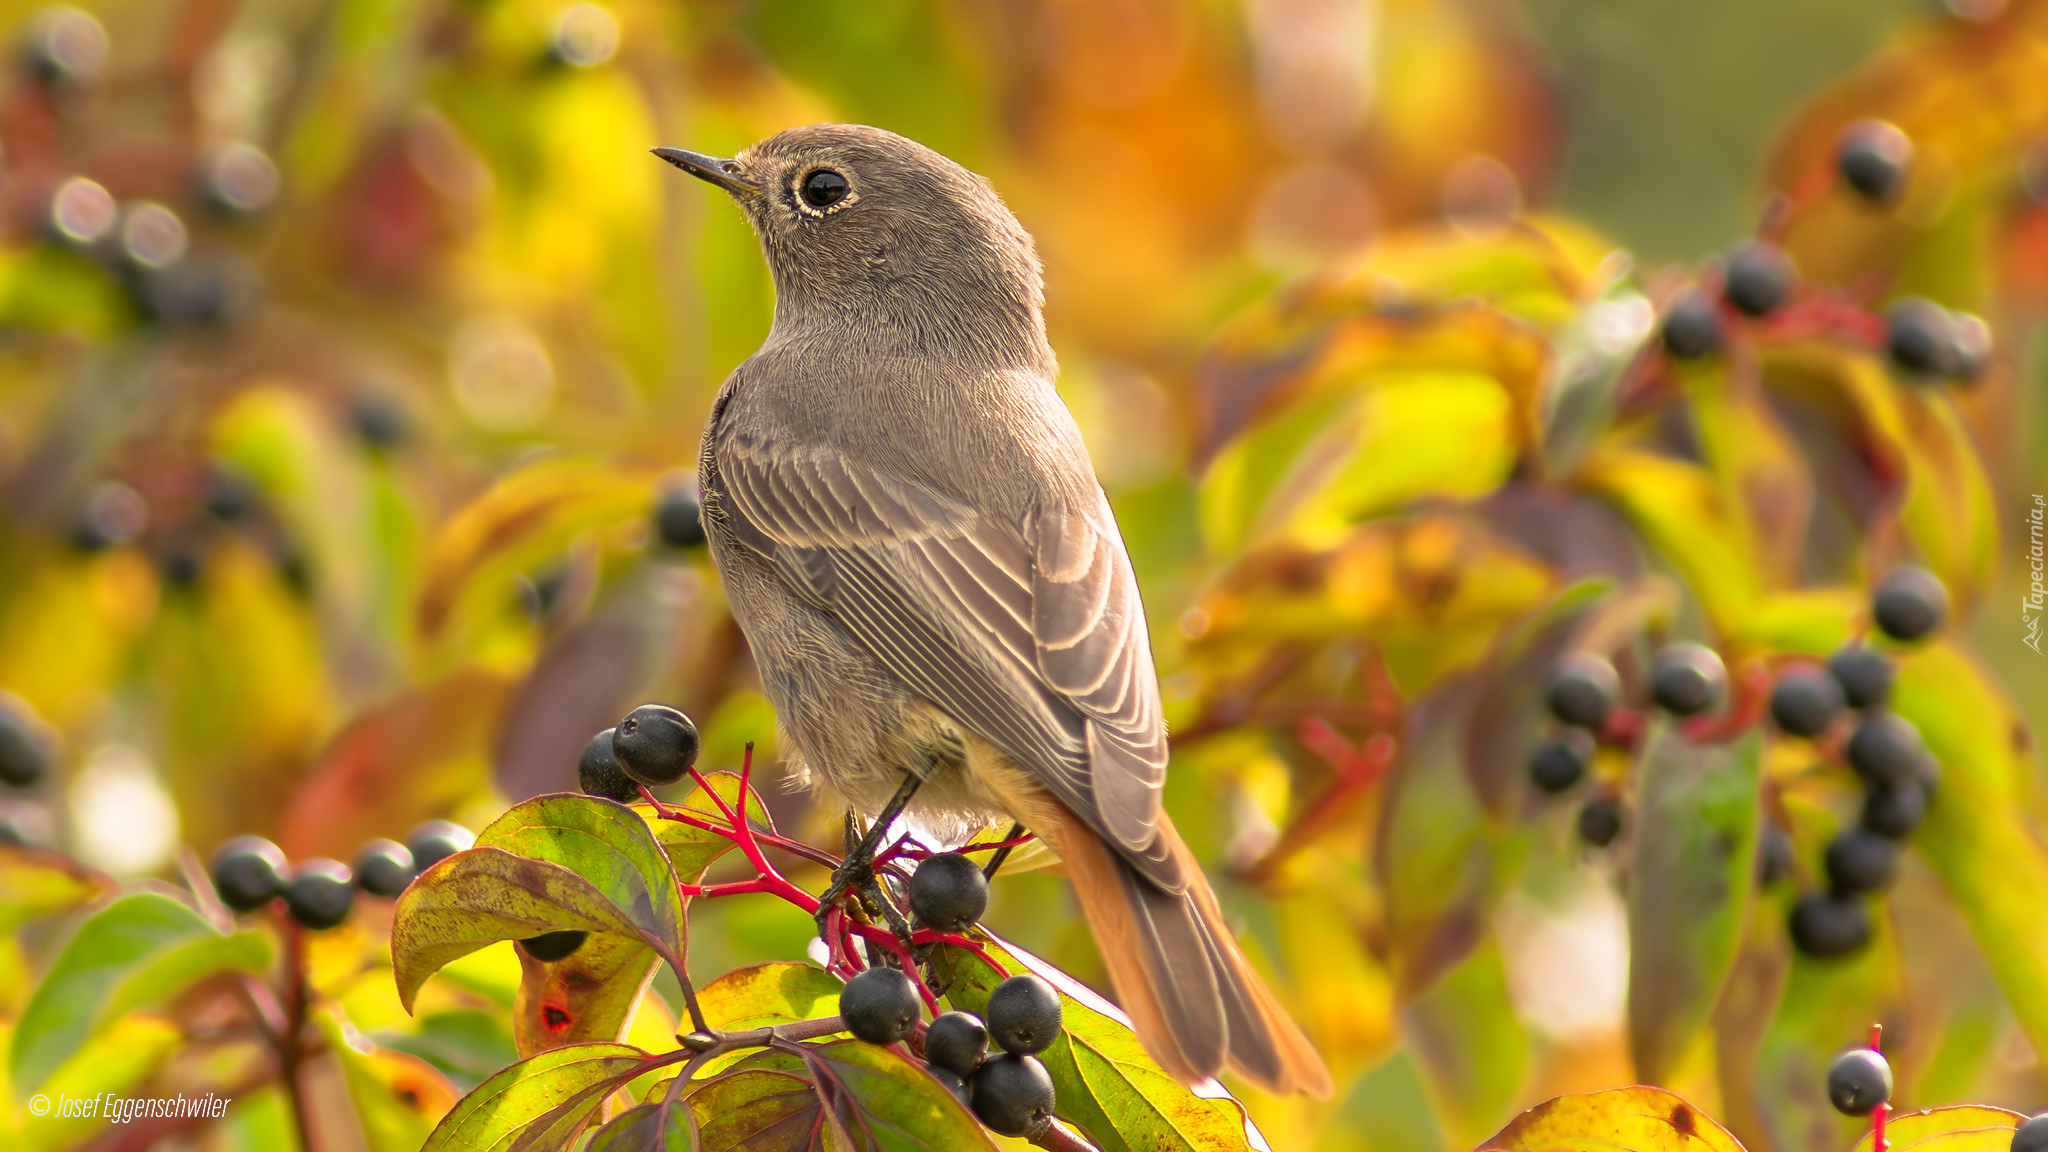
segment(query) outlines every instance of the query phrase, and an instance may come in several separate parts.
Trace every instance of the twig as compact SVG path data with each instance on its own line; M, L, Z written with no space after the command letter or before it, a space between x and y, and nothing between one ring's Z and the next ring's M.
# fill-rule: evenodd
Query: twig
M1032 1145L1058 1152L1102 1152L1099 1148L1054 1119L1043 1133L1031 1139Z

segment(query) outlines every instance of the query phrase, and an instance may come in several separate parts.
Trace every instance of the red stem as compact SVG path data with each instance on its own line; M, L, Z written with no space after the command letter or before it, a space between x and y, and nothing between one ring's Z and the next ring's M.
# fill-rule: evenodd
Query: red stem
M1885 1135L1885 1125L1890 1108L1888 1102L1881 1102L1872 1110L1872 1124L1873 1152L1887 1152L1888 1144ZM1882 1025L1874 1023L1871 1029L1869 1048L1874 1052L1881 1052L1881 1041Z

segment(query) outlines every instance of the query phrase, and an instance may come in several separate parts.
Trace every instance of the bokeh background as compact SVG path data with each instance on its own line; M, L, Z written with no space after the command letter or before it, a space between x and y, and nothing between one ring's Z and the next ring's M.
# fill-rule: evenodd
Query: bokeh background
M2048 276L2048 5L2012 0L1739 0L1687 5L1598 0L615 0L116 0L69 10L0 4L0 291L0 691L59 750L49 779L0 797L10 827L116 877L177 877L179 852L261 832L298 858L338 855L436 816L480 827L513 800L572 786L581 743L641 699L675 703L699 719L710 765L731 768L750 739L774 765L774 723L702 549L665 545L650 516L664 494L691 487L699 424L720 381L768 331L773 296L751 234L722 197L645 154L660 143L726 155L787 125L850 119L902 131L989 176L1039 242L1062 378L1137 562L1181 740L1169 802L1340 1080L1331 1104L1247 1098L1274 1147L1432 1152L1471 1145L1537 1099L1635 1079L1625 1018L1629 937L1613 859L1572 841L1569 811L1484 793L1444 799L1405 736L1399 788L1343 788L1344 749L1416 731L1418 706L1631 530L1686 590L1668 627L1740 654L1832 646L1852 627L1858 589L1896 560L1922 559L1951 583L1964 641L2015 707L2000 799L2038 850L2040 779L2026 730L2048 719L2048 674L2024 637L2025 508L2048 484L2036 335ZM1837 623L1763 637L1669 537L1709 523L1632 504L1628 477L1584 480L1578 512L1494 506L1491 535L1416 511L1434 501L1479 502L1527 477L1513 427L1573 370L1654 360L1654 313L1759 227L1785 243L1821 294L1870 304L1910 290L1986 318L1997 339L1977 382L1899 410L1953 434L1900 457L1965 458L1953 491L1900 521L1882 498L1733 566L1759 586L1835 596ZM2017 986L1954 873L1912 864L1870 961L1819 967L1753 938L1765 1002L1661 1074L1759 1148L1846 1148L1850 1133L1818 1104L1818 1061L1872 1017L1892 1025L1904 1100L2042 1103L2047 1018ZM1295 382L1385 367L1301 336L1334 314L1400 318L1404 301L1474 299L1496 320L1447 331L1457 372L1407 379L1358 421L1310 411L1356 432L1349 496L1303 512L1278 477L1289 465L1247 448ZM395 1011L369 912L330 987L363 1032L463 1088L511 1055L490 1024L490 975L448 992L440 1026ZM990 926L1100 984L1093 946L1058 878L1026 872L999 884ZM697 908L693 967L801 957L810 924L771 900ZM1874 114L1915 138L1914 181L1899 205L1871 210L1831 182L1840 126ZM1432 825L1493 863L1471 891L1415 914L1395 832ZM1739 472L1727 500L1812 501L1865 475L1821 452L1808 470ZM0 1015L13 1011L60 926L29 928L8 948ZM837 816L771 789L780 820L830 845ZM1791 376L1883 369L1848 337ZM265 1130L254 1113L184 1138L214 1148Z

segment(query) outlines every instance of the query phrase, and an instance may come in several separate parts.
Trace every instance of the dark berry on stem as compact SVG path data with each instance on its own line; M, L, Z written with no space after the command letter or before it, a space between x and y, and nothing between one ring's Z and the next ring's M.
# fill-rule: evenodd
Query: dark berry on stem
M1700 645L1682 644L1667 647L1658 654L1653 663L1651 685L1653 698L1660 707L1678 716L1691 716L1708 710L1717 704L1726 689L1726 668L1717 653Z
M1837 168L1845 184L1866 200L1881 203L1893 200L1905 187L1910 170L1913 148L1910 139L1895 126L1881 120L1863 120L1850 125L1842 134L1837 153Z
M1941 628L1949 608L1948 594L1939 579L1925 569L1907 567L1895 570L1886 577L1877 590L1873 602L1873 619L1885 634L1899 641L1916 641Z
M1060 1033L1062 1018L1061 1002L1057 991L1044 979L1028 973L1007 978L991 993L985 1009L986 1024L992 1040L1006 1051L1015 1054L1035 1054L1050 1046Z
M966 1078L948 1069L932 1065L927 1068L927 1073L944 1086L964 1107L971 1109L971 1096Z
M1051 1123L1055 1101L1054 1085L1049 1074L1038 1060L1028 1055L1005 1054L989 1059L977 1070L970 1083L971 1108L984 1125L1001 1135L1016 1137L1033 1137L1045 1131Z
M24 719L11 710L0 706L0 781L17 788L31 787L40 781L48 771L50 755L46 744Z
M608 728L591 738L582 751L578 767L579 786L583 793L607 798L629 804L641 797L636 782L628 776L615 757L613 749L615 729Z
M1829 673L1840 687L1842 696L1849 706L1860 709L1880 706L1888 702L1895 672L1892 660L1882 652L1869 647L1851 647L1838 652L1829 662Z
M1884 312L1887 333L1886 348L1894 363L1914 378L1926 379L1953 376L1959 367L1960 349L1952 316L1939 305L1921 298L1907 297L1894 302Z
M1911 835L1924 819L1927 802L1925 790L1917 780L1906 780L1894 784L1875 786L1867 793L1861 817L1861 828L1896 841Z
M226 906L238 912L247 912L261 907L282 893L286 857L275 844L259 836L241 836L227 841L216 850L212 862L212 877L217 894Z
M1888 1064L1878 1052L1865 1048L1858 1048L1844 1053L1833 1061L1827 1073L1827 1087L1829 1100L1837 1110L1848 1116L1859 1117L1869 1115L1879 1104L1888 1103L1893 1087L1893 1077Z
M1796 870L1795 846L1790 835L1775 824L1766 824L1759 843L1758 880L1760 885L1769 886L1790 878Z
M412 853L403 845L386 838L368 842L359 850L353 866L356 882L365 892L378 897L394 898L404 891L416 874Z
M587 936L587 932L575 930L561 930L518 941L516 946L531 958L544 963L553 963L567 958L581 948Z
M878 1045L894 1044L910 1036L919 1018L920 998L910 977L898 969L878 967L865 970L852 978L842 991L840 1001L841 1014L849 1031L859 1039Z
M1871 934L1871 924L1867 904L1860 897L1810 893L1798 899L1790 918L1790 936L1796 948L1803 953L1818 958L1834 958L1848 955L1867 945Z
M474 835L468 829L449 821L433 820L417 825L406 837L406 846L413 856L416 872L423 873L444 858L469 848L474 844Z
M1889 784L1915 778L1917 766L1925 751L1918 731L1908 722L1892 713L1875 711L1866 715L1846 744L1846 754L1852 768L1869 782Z
M1704 294L1695 290L1679 298L1666 313L1662 333L1663 346L1672 357L1685 360L1699 359L1719 351L1724 340L1719 311L1714 302Z
M1589 801L1581 808L1576 825L1580 838L1592 847L1604 848L1612 844L1622 830L1623 814L1620 799L1613 797L1600 797Z
M2011 1142L2010 1152L2048 1152L2048 1112L2026 1119L2018 1125Z
M1578 729L1568 729L1555 737L1539 745L1532 754L1529 764L1531 779L1544 792L1556 794L1569 790L1584 778L1594 754L1594 744L1590 736Z
M1782 250L1765 242L1752 241L1737 248L1728 261L1723 293L1730 305L1749 316L1760 317L1777 310L1788 299L1797 274L1791 260Z
M1547 701L1552 714L1562 722L1586 729L1598 729L1618 698L1620 689L1619 679L1613 667L1605 658L1589 653L1572 653L1560 659L1552 670L1547 688Z
M684 488L677 488L664 493L657 504L654 517L658 534L664 543L673 548L687 548L705 543L705 533L702 523L700 502L695 494Z
M1787 734L1811 738L1825 732L1844 707L1843 692L1833 677L1818 671L1801 670L1785 673L1774 685L1770 699L1770 710L1774 724Z
M690 718L676 709L656 704L647 704L634 709L614 730L612 743L614 755L624 772L635 781L653 787L668 785L680 780L695 763L699 748L698 732Z
M302 861L285 885L284 898L291 918L307 929L317 930L332 928L347 919L352 905L355 888L350 870L338 861L324 858Z
M919 863L909 884L908 897L913 912L921 923L940 932L959 932L977 922L986 910L989 900L988 881L979 864L958 852L930 856Z
M1877 892L1890 886L1896 876L1899 847L1889 838L1857 827L1840 833L1826 847L1824 865L1833 892L1846 895Z
M928 1027L924 1042L924 1058L932 1065L963 1077L970 1077L986 1056L989 1046L989 1034L981 1020L968 1013L954 1011L938 1015Z

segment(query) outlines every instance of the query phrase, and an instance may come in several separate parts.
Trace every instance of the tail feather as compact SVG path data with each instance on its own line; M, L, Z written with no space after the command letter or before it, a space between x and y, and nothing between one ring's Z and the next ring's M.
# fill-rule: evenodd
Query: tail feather
M1220 908L1191 854L1162 813L1160 830L1190 883L1182 895L1167 894L1145 880L1081 820L1061 807L1044 831L1064 860L1120 1001L1146 1047L1169 1074L1186 1083L1217 1075L1227 1067L1261 1087L1277 1092L1300 1091L1327 1099L1334 1087L1321 1058L1241 952L1222 919Z

